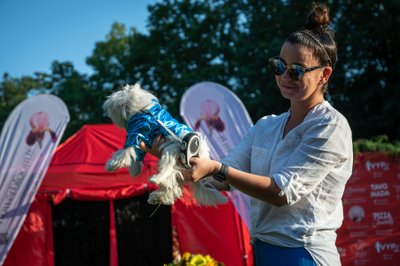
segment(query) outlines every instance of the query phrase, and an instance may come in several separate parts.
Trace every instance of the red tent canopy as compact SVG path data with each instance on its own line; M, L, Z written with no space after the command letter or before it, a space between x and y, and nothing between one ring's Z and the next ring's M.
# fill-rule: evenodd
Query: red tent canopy
M130 177L127 169L121 169L113 173L107 172L104 167L105 163L112 155L112 153L123 147L126 135L125 130L118 128L111 124L106 124L102 125L89 125L83 126L81 130L59 146L54 155L49 168L41 186L40 192L55 195L56 198L66 196L67 192L72 199L75 194L80 194L80 199L85 196L89 199L108 199L125 198L129 196L133 196L137 193L142 194L144 189L152 186L147 180L149 176L155 174L157 170L157 163L158 159L148 154L144 158L142 173L138 176L134 178Z
M157 188L148 182L148 178L157 172L157 159L148 153L144 159L142 173L133 179L125 168L113 173L107 172L104 167L105 162L111 157L112 153L123 147L126 133L112 124L85 125L75 134L58 147L52 159L51 163L23 225L6 259L5 266L32 265L48 266L54 264L51 204L58 204L67 197L79 200L110 200L110 265L118 265L114 215L113 200L133 197ZM194 204L189 191L186 188L184 197L172 206L172 223L177 232L181 253L186 252L208 254L228 265L252 265L253 261L248 232L231 202L220 206L203 208Z

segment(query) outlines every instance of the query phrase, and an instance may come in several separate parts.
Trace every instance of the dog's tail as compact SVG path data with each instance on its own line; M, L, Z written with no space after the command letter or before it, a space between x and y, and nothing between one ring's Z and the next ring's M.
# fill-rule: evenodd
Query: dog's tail
M211 184L208 179L212 177L207 177L209 178L204 178L200 180L197 182L192 182L191 185L193 192L193 194L195 198L198 205L203 206L215 206L219 204L223 204L227 202L228 201L227 197L226 197Z

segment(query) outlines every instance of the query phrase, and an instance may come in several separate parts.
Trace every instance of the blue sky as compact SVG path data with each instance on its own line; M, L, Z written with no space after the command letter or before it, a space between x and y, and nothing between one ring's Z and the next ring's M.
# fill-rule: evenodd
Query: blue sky
M146 26L148 15L147 6L161 1L152 0L31 0L0 0L0 81L5 71L13 77L20 77L24 75L33 76L34 72L43 72L50 73L51 64L55 59L61 62L71 61L76 69L82 74L89 74L93 71L85 62L86 57L91 55L96 42L104 40L114 22L124 23L128 28L132 26L142 33L147 33Z

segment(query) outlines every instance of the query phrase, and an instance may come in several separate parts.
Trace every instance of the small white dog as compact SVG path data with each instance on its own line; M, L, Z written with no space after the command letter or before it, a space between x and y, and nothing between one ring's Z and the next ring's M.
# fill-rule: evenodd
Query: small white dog
M142 89L139 84L132 85L127 85L108 96L103 106L106 115L120 128L125 128L127 132L127 136L124 148L114 153L111 159L106 162L106 169L113 172L119 168L128 167L131 176L137 176L141 171L142 163L145 153L139 147L141 140L151 147L154 139L158 135L162 134L166 137L166 141L160 146L162 153L158 166L159 173L150 177L149 181L159 186L158 189L149 194L148 204L161 204L170 205L183 195L183 176L181 172L185 167L177 162L180 155L180 142L184 136L192 131L190 128L174 119L158 102L157 98L150 93ZM197 182L191 184L198 205L214 206L221 203L225 203L227 199L209 183L211 177L207 177ZM199 156L209 158L209 148L206 141L199 132L200 145Z

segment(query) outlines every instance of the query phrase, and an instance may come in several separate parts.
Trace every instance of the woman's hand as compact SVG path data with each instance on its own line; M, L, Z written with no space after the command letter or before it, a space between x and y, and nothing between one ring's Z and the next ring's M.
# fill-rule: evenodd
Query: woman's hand
M156 136L154 140L153 139L152 147L147 146L142 140L139 145L140 149L144 151L145 152L147 152L160 159L162 154L160 147L164 143L166 139L164 138L166 137L161 134L157 136Z
M190 169L184 170L182 172L186 181L196 182L201 179L205 177L210 176L217 172L222 164L216 161L204 158L197 157L193 157L190 159L190 163L192 166ZM162 154L160 147L164 144L166 140L165 136L159 134L153 141L152 147L147 146L144 142L140 142L139 147L145 152L147 152L160 159ZM177 158L177 161L180 162L180 158Z
M214 173L218 171L222 164L216 161L204 158L196 157L192 157L190 160L190 164L193 166L189 169L184 171L184 176L185 180L196 182L205 177L213 175Z

